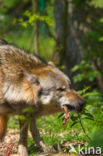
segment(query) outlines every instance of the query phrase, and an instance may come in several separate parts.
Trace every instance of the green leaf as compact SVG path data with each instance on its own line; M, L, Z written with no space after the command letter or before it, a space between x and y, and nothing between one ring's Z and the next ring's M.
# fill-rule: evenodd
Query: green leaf
M25 121L26 119L27 118L23 115L19 115L18 118L21 120Z
M99 38L99 41L102 42L103 40L103 36Z
M78 121L74 122L71 126L72 127L78 123L80 122Z
M61 113L58 117L58 119L62 117L63 117L64 113Z
M103 18L100 18L99 22L102 23L103 23Z
M92 114L89 113L85 113L83 114L91 118L94 118Z
M21 0L11 0L7 1L9 0L4 0L3 3L4 7L9 9L17 5L20 1Z
M96 8L103 8L103 0L92 0L88 3L91 5L95 7Z
M27 10L24 12L24 16L30 17L31 16L31 12Z
M67 68L63 65L62 65L58 67L62 70Z
M78 74L73 78L74 82L74 83L78 82L82 82L80 81L84 80L85 76L84 74Z
M72 72L74 72L78 70L79 69L79 65L75 65L72 69Z
M83 119L81 120L86 119L94 121L94 118L86 117L80 119Z
M99 93L97 92L87 92L89 93L85 93L83 96L83 97L94 96L99 95Z
M24 21L21 25L26 28L27 28L28 24L25 22Z
M33 113L36 111L31 107L29 108L22 109L24 110L21 112L26 113L30 113L28 114Z

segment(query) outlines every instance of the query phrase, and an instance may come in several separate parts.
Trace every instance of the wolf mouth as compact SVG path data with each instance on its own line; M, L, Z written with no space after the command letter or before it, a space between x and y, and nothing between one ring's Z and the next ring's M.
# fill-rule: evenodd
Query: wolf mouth
M78 107L77 109L75 106L69 104L65 104L60 107L63 109L64 113L64 120L62 124L63 126L66 125L69 120L69 111L80 113L82 110L82 109Z
M65 104L64 106L66 106L68 110L72 111L75 110L75 107L69 104Z
M78 113L82 112L82 107L78 106L76 106L76 107L70 104L65 104L62 106L66 106L68 110L74 112Z

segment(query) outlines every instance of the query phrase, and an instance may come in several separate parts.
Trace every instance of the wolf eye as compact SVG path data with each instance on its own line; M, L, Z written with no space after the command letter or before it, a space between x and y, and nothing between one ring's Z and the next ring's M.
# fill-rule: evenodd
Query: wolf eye
M47 89L41 89L39 92L39 96L44 95L48 95L49 93Z
M65 88L58 88L55 90L60 91L65 91Z

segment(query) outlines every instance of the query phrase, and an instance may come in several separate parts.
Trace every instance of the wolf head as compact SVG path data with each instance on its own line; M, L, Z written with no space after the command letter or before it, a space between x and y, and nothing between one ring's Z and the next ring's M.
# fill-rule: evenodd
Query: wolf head
M84 100L78 93L70 88L71 83L69 78L62 72L52 63L48 63L47 67L44 69L42 68L36 72L35 73L34 75L28 75L27 78L33 85L33 82L40 86L39 91L38 89L38 94L37 94L39 102L43 107L43 108L47 108L49 104L49 111L53 112L52 111L55 107L55 111L60 111L61 107L65 105L70 111L79 112L81 112L85 101Z

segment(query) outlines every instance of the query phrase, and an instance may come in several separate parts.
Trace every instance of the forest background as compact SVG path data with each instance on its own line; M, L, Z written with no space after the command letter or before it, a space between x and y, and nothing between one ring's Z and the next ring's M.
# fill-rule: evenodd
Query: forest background
M78 115L71 113L71 117L70 121L66 126L62 127L62 116L58 118L59 114L52 116L42 118L37 121L38 128L40 129L41 134L44 141L47 145L53 145L55 144L64 146L62 148L63 152L67 152L69 143L75 144L79 143L85 146L85 145L97 147L97 146L101 147L103 152L103 1L101 0L0 0L0 38L7 40L8 42L16 45L21 48L23 48L30 53L35 53L39 55L48 61L52 61L62 70L69 76L73 84L73 88L77 89L79 93L83 95L86 100L86 105L82 114L78 118ZM8 125L10 129L18 129L18 125L17 116L11 118ZM34 147L34 143L31 137L28 139L30 147L29 148L31 155L39 151Z

